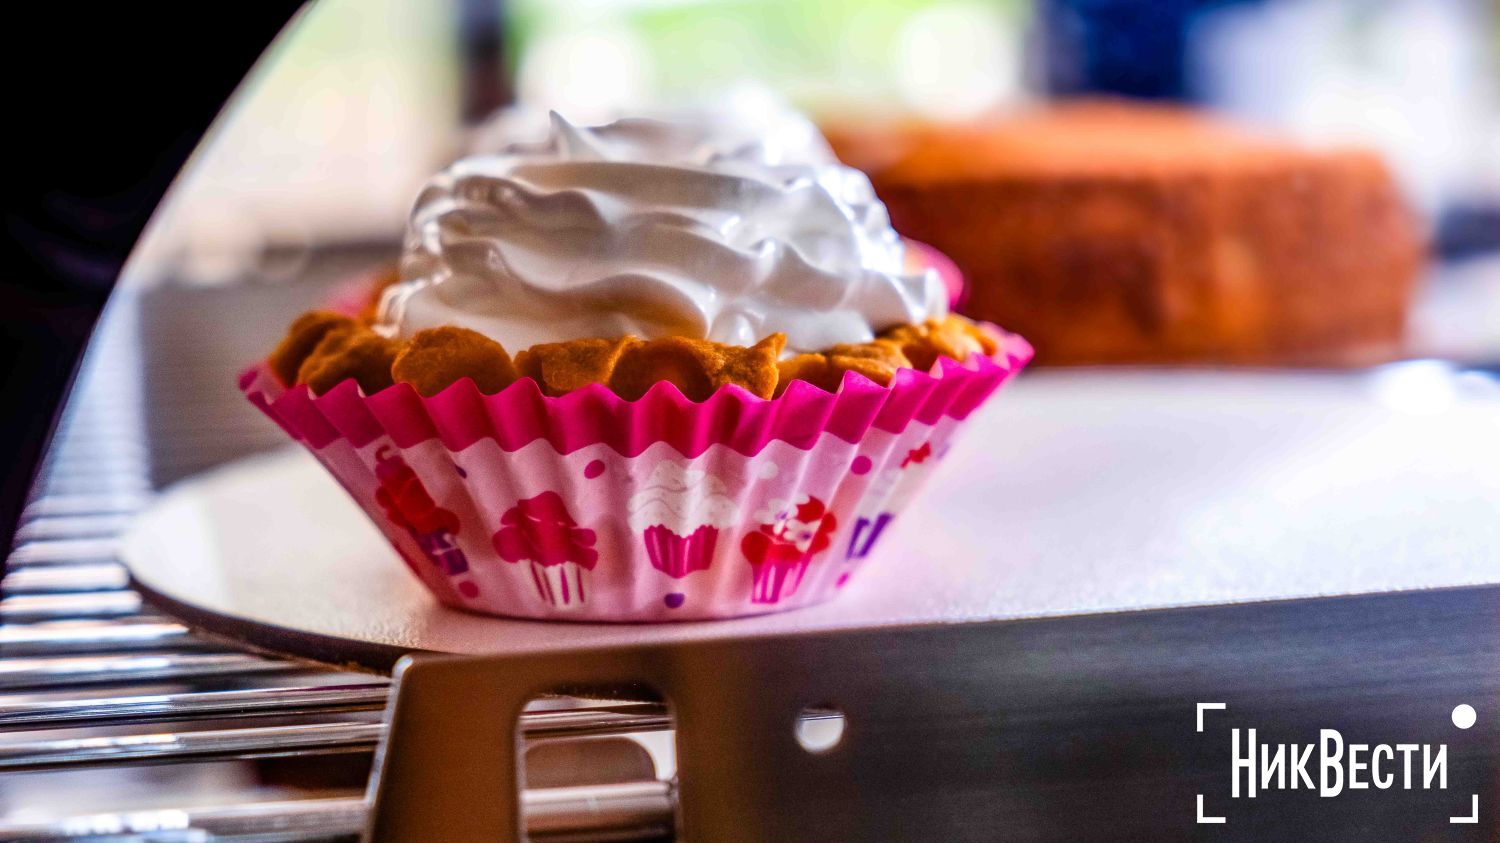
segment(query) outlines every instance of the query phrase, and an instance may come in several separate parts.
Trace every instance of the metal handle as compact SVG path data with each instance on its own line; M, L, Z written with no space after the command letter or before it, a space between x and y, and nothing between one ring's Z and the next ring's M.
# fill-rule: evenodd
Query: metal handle
M1227 804L1231 773L1224 719L1212 736L1193 731L1197 701L1225 702L1237 725L1260 726L1263 735L1315 736L1325 727L1364 737L1450 745L1450 783L1461 793L1492 793L1500 775L1500 719L1491 717L1462 732L1447 717L1455 702L1500 700L1500 589L1488 587L1415 593L735 640L682 641L673 644L501 657L425 657L404 659L397 672L387 743L377 763L369 837L378 841L518 840L522 833L517 721L525 701L545 692L596 693L601 688L656 690L674 714L678 773L678 838L693 841L1092 839L1185 839L1195 833L1194 792ZM1381 791L1372 798L1333 803L1305 790L1236 805L1238 821L1217 830L1236 839L1296 836L1307 828L1425 828L1452 833L1446 805L1419 789ZM827 751L812 752L797 741L798 711L826 701L847 716L842 739Z

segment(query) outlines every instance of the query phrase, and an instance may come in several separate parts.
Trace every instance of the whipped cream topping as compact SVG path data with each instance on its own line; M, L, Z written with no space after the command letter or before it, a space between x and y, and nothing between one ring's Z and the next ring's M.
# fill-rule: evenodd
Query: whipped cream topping
M793 122L760 134L706 120L623 119L603 126L580 129L553 113L548 139L459 160L433 179L418 198L408 229L402 282L386 293L380 322L402 336L439 325L458 325L482 332L514 351L539 343L589 337L683 336L748 346L777 330L788 334L788 353L870 340L880 330L945 314L944 287L932 271L906 275L903 246L864 174L832 161Z
M757 86L734 88L712 99L671 106L638 106L628 111L615 111L599 122L609 122L631 117L675 125L678 144L706 147L722 151L750 151L749 157L771 164L835 164L839 162L824 136L808 118L771 93ZM500 109L471 135L465 151L470 155L506 154L522 144L533 148L546 142L552 133L553 113L530 105L520 104Z

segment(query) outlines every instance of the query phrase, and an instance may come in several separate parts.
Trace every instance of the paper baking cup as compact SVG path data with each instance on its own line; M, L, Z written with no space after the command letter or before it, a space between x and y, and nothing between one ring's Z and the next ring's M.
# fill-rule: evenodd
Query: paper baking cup
M485 397L468 378L427 399L404 383L367 396L350 380L315 398L305 386L283 388L263 363L244 372L239 383L246 396L304 446L334 475L384 533L415 575L444 604L493 615L562 620L649 621L725 618L784 610L827 601L851 580L970 414L1032 356L1024 339L1007 334L1002 352L963 365L941 358L931 374L903 369L886 388L850 372L836 394L799 381L770 401L731 386L696 404L665 381L632 403L597 384L557 398L543 396L530 378Z

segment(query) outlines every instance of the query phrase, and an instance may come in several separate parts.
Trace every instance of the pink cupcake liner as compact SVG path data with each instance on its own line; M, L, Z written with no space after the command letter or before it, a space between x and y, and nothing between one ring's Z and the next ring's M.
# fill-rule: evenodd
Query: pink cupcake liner
M857 573L889 525L944 454L966 418L1031 358L1030 345L1008 333L1001 352L962 364L941 358L931 373L901 370L888 387L849 372L836 394L799 381L775 399L760 399L732 385L695 404L666 382L630 403L598 384L556 398L544 396L529 378L487 397L466 379L427 399L403 383L366 396L352 380L314 397L304 385L285 389L262 363L244 372L239 384L246 397L319 459L379 527L418 579L443 603L475 612L529 618L604 621L652 621L724 618L796 608L829 600ZM663 470L679 482L658 523L632 528L626 503Z

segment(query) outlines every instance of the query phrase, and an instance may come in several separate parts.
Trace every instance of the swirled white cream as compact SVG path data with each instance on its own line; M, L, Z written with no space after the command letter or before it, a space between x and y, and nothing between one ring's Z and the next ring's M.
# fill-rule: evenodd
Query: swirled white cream
M838 163L831 147L812 121L765 88L752 84L735 86L720 92L714 97L673 106L649 106L611 113L605 122L629 117L642 118L675 125L678 145L706 147L773 165L792 164L824 165ZM520 103L499 110L472 133L466 146L466 155L507 154L523 143L533 148L546 142L551 133L552 119L549 111Z
M460 160L434 178L418 198L408 230L402 282L386 294L381 322L402 336L437 325L459 325L483 332L514 351L539 343L588 337L685 336L747 346L778 330L787 334L789 351L811 351L839 343L864 342L886 327L942 315L946 310L944 290L934 273L904 274L903 247L864 174L833 162L787 161L786 146L773 135L725 144L725 133L704 122L626 119L596 128L577 128L554 114L548 140Z

